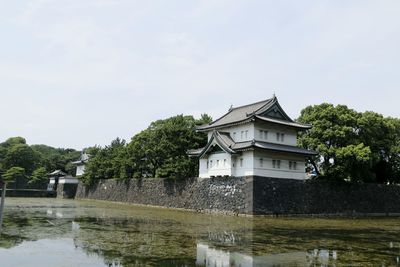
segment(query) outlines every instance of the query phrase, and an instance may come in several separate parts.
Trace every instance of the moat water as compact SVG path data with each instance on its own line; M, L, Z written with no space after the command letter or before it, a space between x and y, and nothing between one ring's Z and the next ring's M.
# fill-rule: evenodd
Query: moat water
M0 266L8 267L79 266L214 266L218 267L235 266L400 266L400 218L323 219L317 218L250 218L200 214L190 212L89 201L74 201L72 200L7 198L6 203L3 231L0 240Z

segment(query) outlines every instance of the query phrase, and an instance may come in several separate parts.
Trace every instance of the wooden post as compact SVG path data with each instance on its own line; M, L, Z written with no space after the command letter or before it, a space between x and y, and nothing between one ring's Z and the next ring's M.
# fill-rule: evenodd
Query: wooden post
M2 193L1 197L0 212L0 236L2 232L3 215L5 199L6 191L6 182L4 182L0 180L0 183L2 183Z

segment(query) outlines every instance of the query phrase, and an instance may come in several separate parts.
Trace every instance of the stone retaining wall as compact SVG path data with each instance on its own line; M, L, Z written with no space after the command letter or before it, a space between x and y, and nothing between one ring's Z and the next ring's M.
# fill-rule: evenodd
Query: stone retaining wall
M75 197L78 185L76 184L61 184L59 183L56 190L58 199L59 198L73 198Z
M89 187L79 184L77 191L76 198L81 199L94 199L176 208L188 209L203 212L216 212L232 214L264 215L295 214L372 215L378 214L383 215L400 214L400 186L395 186L368 184L355 185L351 184L333 184L316 181L304 181L285 179L278 179L252 176L250 177L239 177L200 179L194 178L183 181L176 181L165 179L147 179L122 181L112 180L102 180L99 184Z
M303 181L276 179L271 179L259 177L254 179L253 214L308 214L373 215L378 214L383 215L400 214L400 186L394 185L362 184L346 184L348 183L335 184L319 181Z
M84 198L150 205L194 210L204 212L219 212L237 214L243 214L250 213L252 209L251 202L252 189L249 186L248 178L223 178L201 179L193 178L185 181L177 181L166 179L143 179L139 180L133 179L127 181L109 180L103 180L95 186L87 187L79 184L77 191L76 198Z

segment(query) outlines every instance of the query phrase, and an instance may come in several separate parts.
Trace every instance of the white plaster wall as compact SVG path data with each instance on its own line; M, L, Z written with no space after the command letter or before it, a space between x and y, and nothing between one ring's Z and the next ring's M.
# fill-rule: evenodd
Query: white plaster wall
M271 153L261 152L257 151L254 155L254 175L274 178L295 179L303 180L306 178L305 171L305 157L297 155L286 154L280 153ZM273 160L281 160L280 168L273 168ZM289 169L289 161L293 161L297 163L296 170L293 169ZM260 166L260 158L263 158L263 166Z
M254 123L247 123L247 124L229 127L222 129L219 131L228 132L229 132L232 138L236 142L240 142L249 141L254 139ZM246 135L246 130L247 132L247 138ZM243 139L242 136L242 131L243 133ZM236 135L234 134L235 132L236 134Z
M305 171L305 157L301 156L281 153L254 151L246 151L239 155L231 155L227 153L219 153L211 154L204 158L200 159L199 174L199 178L209 178L212 176L235 176L239 177L244 176L249 176L253 175L265 177L289 179L297 179L302 180L306 178ZM273 160L280 160L280 168L273 168ZM289 169L289 161L296 162L296 169ZM263 165L260 164L260 158L263 158ZM241 167L240 163L240 159L243 159L243 163ZM219 164L217 167L217 162L219 159ZM226 162L224 167L224 158ZM207 169L207 160L209 164Z
M229 153L221 152L222 153L218 153L210 154L206 157L200 159L199 173L199 177L202 178L209 178L212 176L232 176L232 167L231 156ZM208 162L208 169L207 166L207 160Z
M224 153L219 153L211 154L208 156L209 164L208 173L209 177L212 176L231 176L232 174L231 161L231 155L227 153L223 152ZM219 164L217 165L218 160ZM224 165L224 161L225 159L225 163ZM212 160L212 165L211 163Z
M78 184L78 179L73 177L61 177L59 180L59 184Z
M232 172L232 176L238 176L236 177L253 175L254 173L254 166L253 151L246 151L241 154L243 155L238 155L234 157L235 167L234 167ZM243 164L241 167L240 164L240 159L243 159Z
M202 178L209 178L208 170L207 167L207 163L208 159L207 157L205 158L200 158L199 163L199 177Z
M286 127L272 124L268 123L256 123L254 129L254 136L255 140L273 143L283 144L287 145L296 146L297 144L297 131L294 129L290 127ZM277 133L284 133L284 141L277 141L276 134ZM263 138L260 137L260 130L267 131L268 131L268 137L266 140L263 136Z
M85 165L77 165L76 174L76 176L80 176L84 174L85 169Z

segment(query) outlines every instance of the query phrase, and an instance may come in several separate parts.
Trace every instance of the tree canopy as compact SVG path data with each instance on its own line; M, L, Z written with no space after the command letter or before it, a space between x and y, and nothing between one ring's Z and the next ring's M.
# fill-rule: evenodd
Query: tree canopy
M195 129L196 125L200 125L211 121L211 117L204 113L200 119L195 119L191 116L178 115L167 119L154 121L150 124L148 128L133 136L129 144L118 138L112 141L110 145L103 148L99 147L94 147L90 149L91 158L85 169L85 174L82 178L85 183L91 183L98 179L111 178L116 178L120 179L149 177L158 178L169 178L180 179L197 175L198 164L198 160L189 158L186 153L188 149L201 147L205 145L207 141L207 136L203 133L198 133Z
M356 182L365 182L392 183L400 181L399 171L400 153L399 147L400 133L400 119L386 118L379 114L369 111L362 113L358 112L343 105L334 106L333 104L324 103L319 105L309 106L302 110L301 115L298 119L299 122L310 124L314 127L299 135L299 144L303 147L316 150L320 154L312 160L319 166L322 178L341 180L346 180Z
M80 157L80 152L73 149L68 149L56 148L44 145L28 145L26 141L23 137L11 137L4 142L0 143L0 172L4 178L11 182L15 182L18 180L20 185L23 185L29 182L30 186L34 186L39 183L47 180L47 174L57 169L61 170L68 173L73 174L75 167L70 163Z

